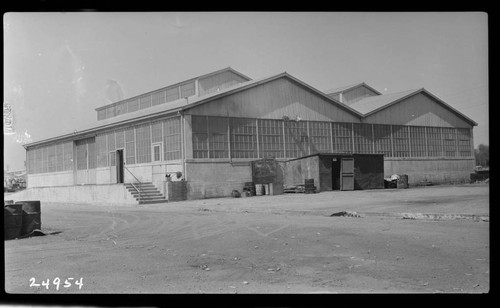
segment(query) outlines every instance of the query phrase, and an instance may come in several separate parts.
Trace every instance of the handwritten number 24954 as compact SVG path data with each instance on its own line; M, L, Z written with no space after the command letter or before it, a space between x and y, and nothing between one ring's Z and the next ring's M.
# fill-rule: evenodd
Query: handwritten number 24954
M59 290L60 287L69 288L72 286L72 281L76 287L77 285L79 289L81 289L83 285L83 278L78 279L80 280L75 280L75 278L67 278L63 283L59 277L57 277L52 280L52 284L56 287L56 290ZM33 287L39 287L41 286L46 288L48 290L51 282L50 279L42 280L41 284L37 283L36 284L36 280L33 276L31 279L30 277L30 288Z

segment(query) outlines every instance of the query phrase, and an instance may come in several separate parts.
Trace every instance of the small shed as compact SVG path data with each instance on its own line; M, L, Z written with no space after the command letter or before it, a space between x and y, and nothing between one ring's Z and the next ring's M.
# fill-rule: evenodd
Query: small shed
M384 161L383 154L368 154L318 153L286 161L284 168L284 182L285 186L291 185L304 184L305 179L314 179L314 183L318 191L347 190L384 189Z

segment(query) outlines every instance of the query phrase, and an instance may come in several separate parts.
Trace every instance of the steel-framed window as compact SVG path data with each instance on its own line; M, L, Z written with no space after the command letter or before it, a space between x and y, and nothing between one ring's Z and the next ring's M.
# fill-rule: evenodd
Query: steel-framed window
M71 141L67 142L66 141L63 145L64 158L63 161L63 170L67 171L72 170L73 170L74 166L73 165L73 142Z
M191 82L181 85L181 98L189 97L195 95L195 84L194 82Z
M155 162L159 162L163 160L163 144L162 142L158 142L156 143L152 143L152 161Z
M175 87L166 89L166 100L167 102L174 101L180 98L179 95L180 95L179 91L179 87L177 86Z
M181 159L181 124L180 117L174 117L165 120L164 123L164 159L168 161L171 160L176 160Z
M117 104L116 103L115 110L115 115L117 116L123 114L128 113L128 103L126 102L121 102Z
M114 155L113 153L113 158L111 155L115 150L115 132L113 131L106 133L107 144L108 164L110 166L114 166L114 164L111 164L112 160L113 159L115 159Z
M257 127L255 119L241 118L230 118L230 134L231 140L230 139L231 158L258 158L257 147Z
M88 169L88 157L87 140L85 139L83 140L78 140L75 142L76 150L76 162L77 170L84 170Z
M283 132L283 121L278 120L266 119L258 119L258 138L259 150L260 152L259 157L264 158L284 158Z
M228 119L224 117L208 117L209 154L209 158L228 158L229 141L228 140Z
M307 123L303 121L302 122L294 121L284 121L285 140L286 156L288 158L293 158L308 155L308 140Z
M143 109L151 107L151 95L149 94L145 95L144 95L139 98L139 109Z
M126 158L125 158L127 166L128 165L134 164L136 163L135 144L135 131L134 127L129 127L131 128L126 128L124 132L125 136L125 154Z
M102 120L106 119L106 109L100 109L102 110L98 110L97 113L97 120Z
M444 156L447 157L456 157L457 151L456 137L456 133L454 128L442 128L442 134L444 150Z
M139 110L139 100L140 99L136 98L135 99L128 101L128 109L127 107L128 112L134 112L138 110Z
M309 138L311 150L311 153L326 153L331 152L331 126L329 122L323 122L309 121Z
M471 149L471 130L468 128L458 128L457 131L459 156L462 157L472 157L473 155Z
M63 144L61 143L59 143L55 145L56 155L56 172L63 171L63 158L64 160Z
M372 127L372 124L354 123L354 143L355 147L354 152L359 153L366 154L373 153Z
M353 153L352 130L352 123L343 123L333 122L332 126L334 141L334 151L340 153Z
M412 126L409 127L410 131L410 139L411 157L423 157L427 156L426 145L426 137L425 132L426 128L424 127Z
M160 91L159 91L152 94L152 100L151 105L153 106L158 105L164 103L165 103L166 99L166 91L164 90Z
M147 123L136 126L136 140L137 156L136 161L138 164L143 163L147 163L151 162L151 130L150 123Z
M392 125L393 138L394 156L395 157L409 157L409 139L408 126L398 125Z
M443 155L442 150L441 129L438 127L428 127L426 128L427 132L427 136L428 154L429 157L439 157Z
M378 124L374 124L374 137L375 149L375 153L380 154L384 154L385 157L392 157L391 131L391 126L389 125Z
M208 158L208 136L207 117L203 116L192 116L192 132L193 154L193 158Z
M107 135L104 133L99 133L95 138L96 149L97 161L97 167L106 167L108 163L108 159L107 157L108 153L107 144Z

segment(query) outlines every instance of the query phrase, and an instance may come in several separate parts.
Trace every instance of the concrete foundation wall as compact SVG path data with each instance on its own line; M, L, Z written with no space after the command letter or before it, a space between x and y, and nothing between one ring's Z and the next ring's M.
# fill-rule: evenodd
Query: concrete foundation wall
M437 184L468 182L470 181L470 175L473 171L475 164L474 159L452 160L386 160L384 162L384 176L388 177L394 174L407 174L409 183L411 185L417 185L420 183L428 181Z
M74 176L73 171L65 171L61 172L52 173L32 174L27 175L27 186L31 188L32 187L42 187L65 186L69 186L74 184Z
M187 195L188 199L198 199L218 197L225 197L230 196L232 191L236 189L241 192L245 182L252 181L251 162L237 163L230 163L228 160L223 162L186 162L187 182Z
M127 190L123 184L111 184L107 185L89 185L50 187L43 187L31 188L9 195L9 199L14 201L33 200L38 200L42 202L55 202L62 203L66 202L71 203L89 203L111 205L137 205L137 201L133 197Z

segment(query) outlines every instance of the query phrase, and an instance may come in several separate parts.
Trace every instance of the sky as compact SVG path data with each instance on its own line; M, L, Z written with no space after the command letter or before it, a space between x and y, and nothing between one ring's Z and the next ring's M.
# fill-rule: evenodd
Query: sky
M4 37L4 106L10 106L14 130L7 135L4 121L4 169L17 170L24 168L25 154L22 144L65 134L96 121L96 108L109 103L109 83L116 83L121 87L124 99L229 66L253 79L286 72L319 90L324 90L364 82L383 93L389 93L424 88L479 124L474 129L474 145L489 144L488 117L488 14L480 12L120 12L87 12L55 13L7 13L3 15Z

